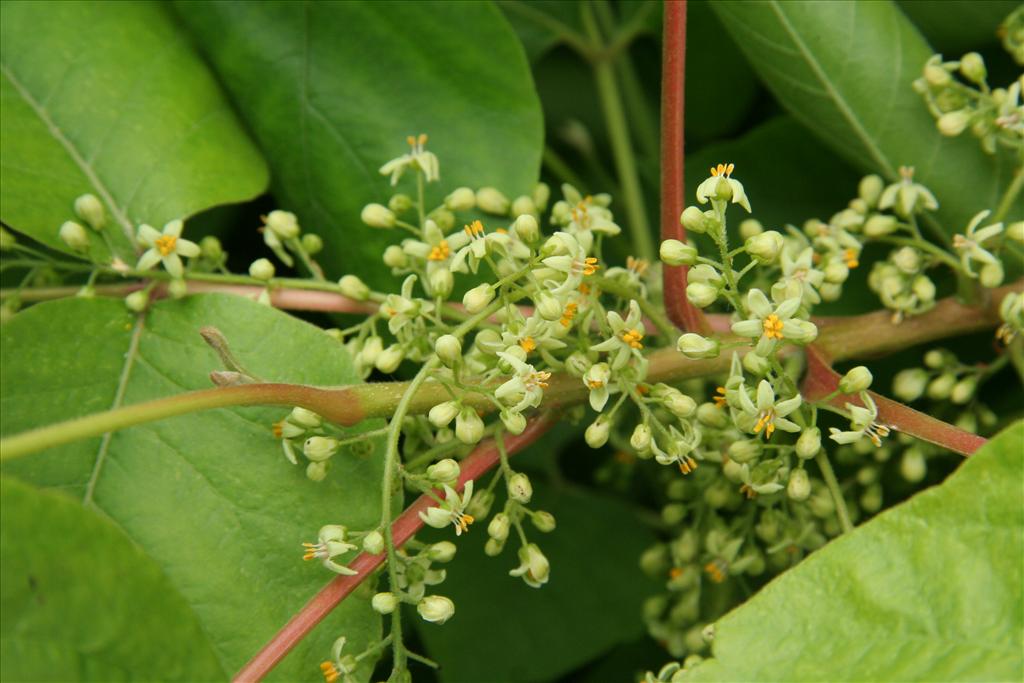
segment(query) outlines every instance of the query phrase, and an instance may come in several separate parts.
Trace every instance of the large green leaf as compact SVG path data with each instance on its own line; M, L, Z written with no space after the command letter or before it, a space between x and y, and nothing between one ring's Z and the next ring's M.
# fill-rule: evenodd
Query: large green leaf
M438 591L454 599L457 614L441 628L425 623L419 631L431 656L444 664L439 676L447 683L475 683L479 681L549 681L587 662L614 645L637 638L643 631L639 605L657 589L643 577L637 566L637 557L654 540L652 534L623 503L576 489L553 489L535 480L533 506L551 511L557 519L557 530L542 535L527 524L527 532L549 558L552 568L549 583L538 589L529 587L507 573L518 564L514 534L503 554L496 558L484 556L485 528L474 529L460 545L456 558L447 568L448 578Z
M1012 174L1012 163L1006 155L996 158L986 155L970 134L954 139L941 137L921 97L911 87L932 51L900 10L889 1L737 2L730 0L712 5L766 84L784 106L813 133L864 171L877 172L895 181L900 165L915 166L917 179L935 192L941 205L938 215L947 233L961 231L972 215L983 208L995 208ZM1024 212L1024 205L1019 205L1014 213Z
M379 518L380 453L339 453L325 482L313 483L285 460L270 424L285 414L281 408L240 408L199 413L135 427L101 439L91 439L4 464L3 473L61 491L106 514L158 564L192 608L224 670L232 674L329 578L319 565L301 563L300 542L314 539L321 524L342 523L358 528L373 527ZM87 413L210 386L207 375L219 362L196 332L202 325L216 325L230 341L234 352L252 373L271 380L338 385L358 381L344 347L320 330L270 308L237 297L211 294L157 303L145 317L137 319L117 300L61 300L25 309L2 328L0 400L5 435ZM365 599L349 599L276 670L276 677L289 680L314 679L334 637L344 633L357 649L379 631L379 622Z
M494 185L511 196L530 192L538 174L542 142L541 112L523 49L500 12L489 2L181 3L176 6L221 76L271 162L274 192L280 206L297 212L304 227L324 235L326 246L321 258L333 275L351 271L380 286L393 280L380 261L383 249L395 236L361 225L360 210L368 202L384 202L393 191L377 170L386 161L407 152L406 135L429 133L429 148L439 156L442 182L428 187L432 207L443 199L442 187ZM415 196L415 184L409 174L398 189Z
M268 182L266 164L243 130L207 68L165 10L154 3L75 2L5 2L0 5L2 124L0 128L0 165L4 177L0 193L0 215L5 223L52 247L68 250L58 237L60 223L74 218L73 200L87 191L100 197L106 205L112 237L127 260L126 235L138 221L159 225L219 204L242 201L262 192ZM93 257L105 257L108 252L94 234Z
M716 623L712 658L702 663L683 679L689 681L869 681L948 680L1009 681L1024 678L1023 558L1024 549L1024 422L1018 422L990 441L945 482L872 519L847 536L840 537L762 589L760 593Z
M899 7L913 22L933 47L948 59L957 59L966 51L978 49L992 43L998 42L997 29L1002 22L1019 4L1016 0L899 0Z
M5 561L0 587L0 607L5 615L0 628L0 677L7 681L151 680L186 681L211 680L226 677L189 606L174 589L159 567L107 520L83 508L79 503L59 494L47 493L5 478L0 480L3 514L0 518L0 549Z

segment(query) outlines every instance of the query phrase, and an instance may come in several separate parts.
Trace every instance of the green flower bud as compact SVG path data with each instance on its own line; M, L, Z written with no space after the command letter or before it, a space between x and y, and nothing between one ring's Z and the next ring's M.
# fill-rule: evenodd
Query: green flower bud
M650 427L644 423L639 423L635 428L630 438L630 445L636 450L640 452L647 451L651 446L652 436Z
M923 452L918 448L912 447L904 451L900 464L900 474L907 482L916 483L924 479L927 473L927 464Z
M483 519L488 516L495 499L494 493L486 489L475 492L469 504L466 508L466 512L478 519Z
M449 367L453 366L462 359L462 346L460 340L456 337L450 334L439 336L435 343L435 352L442 362Z
M309 462L306 468L306 477L312 481L318 482L323 480L326 476L327 470L327 466L325 462Z
M433 562L444 563L450 562L456 554L457 548L455 544L449 541L443 541L430 545L426 550L426 557Z
M802 459L809 459L815 457L821 449L821 436L820 429L816 427L812 427L803 430L797 441L795 448L796 454Z
M690 282L687 286L686 293L687 299L695 306L702 309L707 307L714 303L718 296L718 291L715 287L699 282Z
M454 287L454 278L452 272L447 268L438 268L429 274L429 279L430 289L433 296L443 299L447 299L450 295Z
M873 513L878 511L882 507L883 501L882 489L880 485L876 483L868 487L866 491L861 496L859 500L862 509L868 513Z
M824 278L826 283L835 284L840 284L846 281L849 275L849 269L842 261L830 261L826 266L824 270Z
M349 274L342 277L338 282L341 293L348 298L359 301L364 301L369 297L370 291L369 287L357 276Z
M697 406L695 401L690 397L678 391L674 391L663 399L666 407L673 415L681 419L685 419L690 417L696 412Z
M375 530L370 532L364 537L362 545L363 550L370 554L377 555L383 553L385 541L382 532Z
M506 430L513 435L521 434L526 429L526 418L520 413L507 410L502 410L499 416Z
M897 268L904 273L909 274L913 274L920 270L923 260L921 252L911 247L907 246L899 249L891 254L890 259Z
M434 595L423 598L417 605L417 610L421 617L425 620L433 623L442 624L452 617L455 611L454 603L446 597Z
M961 405L968 403L973 398L977 388L978 380L976 375L970 375L957 382L951 390L950 399L953 403Z
M374 364L379 371L386 374L394 373L398 368L404 358L404 352L401 346L397 344L392 344L377 355Z
M392 211L397 214L403 213L409 210L413 207L414 203L411 197L405 194L399 193L391 197L388 202L388 208Z
M868 389L873 381L872 373L864 366L856 366L850 370L840 379L839 386L840 391L846 394L854 394Z
M536 217L530 213L526 213L518 216L513 225L513 229L516 235L525 242L530 243L536 242L540 237L540 231Z
M697 410L697 418L699 422L707 426L719 429L723 428L730 422L727 413L712 403L702 403Z
M149 293L145 290L138 290L128 295L125 300L126 307L131 311L138 313L145 311L149 302Z
M546 210L548 202L550 198L550 188L545 182L539 182L535 187L533 191L532 196L535 206L541 211Z
M960 61L960 72L969 80L979 85L983 84L987 77L987 71L984 60L980 54L976 52L971 52L964 55Z
M509 536L511 525L509 516L503 512L499 512L493 517L487 527L487 533L490 538L503 543Z
M394 227L396 220L395 214L388 208L378 203L371 203L364 206L361 212L361 220L370 227L384 229L388 229Z
M294 238L298 236L300 232L300 228L295 214L287 211L279 210L273 210L265 218L265 222L266 228L272 231L276 236L282 240Z
M979 273L979 281L984 287L991 288L998 287L1003 281L1005 276L1003 267L1001 262L997 261L983 265Z
M485 426L482 420L474 408L468 406L460 410L456 418L456 426L455 433L457 438L464 443L469 445L473 445L479 442L483 435Z
M559 320L562 316L564 307L555 296L543 291L534 296L534 302L538 313L544 320L551 321Z
M977 433L978 423L977 418L975 414L971 412L967 412L960 415L955 422L955 426L964 431L972 433Z
M876 206L881 195L884 189L885 184L882 178L875 174L871 174L862 178L858 186L858 196L870 207Z
M897 229L897 220L894 216L882 214L873 214L865 223L863 227L863 233L869 237L879 237L887 235L893 232Z
M72 221L66 221L61 226L59 230L59 237L64 243L74 251L83 252L88 251L90 244L90 239L88 233L82 225Z
M744 466L732 458L727 458L722 466L723 475L730 481L736 484L742 483L742 480L744 471Z
M759 441L753 440L736 440L731 443L728 448L728 454L730 459L742 464L749 462L759 456L762 451L762 445Z
M956 382L956 376L951 373L944 373L931 381L927 388L927 393L928 397L934 400L945 400L949 397Z
M301 245L308 255L315 255L322 251L324 244L322 239L319 235L312 233L307 233L302 235L301 240Z
M258 280L264 281L268 281L274 277L275 273L275 268L272 262L265 258L261 258L252 262L248 268L250 276Z
M926 367L934 369L938 369L955 362L956 358L949 352L943 349L932 349L926 353L923 360Z
M740 237L746 241L751 238L764 232L763 226L757 219L747 218L740 223L739 229Z
M952 80L948 71L938 64L934 62L929 62L924 69L924 77L927 83L935 88L943 87L950 84Z
M504 547L504 542L498 541L492 538L490 538L485 544L484 551L487 556L493 557L499 555L502 551Z
M442 484L454 485L460 475L460 466L454 459L446 458L435 463L429 466L426 471L426 475L432 482L436 482Z
M511 216L536 215L538 212L531 196L522 195L513 200L511 205L510 214Z
M553 531L556 527L556 521L554 516L550 512L540 510L532 513L531 516L531 520L535 528L542 533L548 533Z
M787 486L787 494L790 499L799 502L806 500L810 496L811 486L807 473L804 469L794 469L790 474L789 480Z
M670 559L666 545L659 543L644 550L639 559L639 566L644 573L652 577L661 578L669 568Z
M333 437L314 436L307 439L303 445L303 454L310 460L316 462L321 462L326 460L333 456L337 451L339 447L339 441Z
M1024 221L1016 221L1007 225L1005 234L1008 238L1019 243L1024 243Z
M446 427L458 414L461 408L459 403L455 401L446 401L431 408L428 414L428 419L433 426L440 429Z
M770 230L751 237L746 240L744 246L745 250L754 260L763 265L771 264L777 259L784 245L784 241L782 236L778 231Z
M532 497L533 490L532 485L527 475L523 473L516 473L507 481L507 488L508 494L511 499L523 504L529 503Z
M821 519L831 517L835 512L835 506L834 501L830 493L821 486L817 490L812 490L812 494L808 500L808 506L813 515Z
M393 268L400 269L405 268L408 264L408 257L399 245L390 245L385 250L383 256L383 261L386 266Z
M606 444L610 435L610 421L602 415L598 417L595 421L588 426L585 432L585 440L589 447L596 449L600 448Z
M498 190L492 187L481 187L476 194L476 201L478 206L483 212L496 215L507 215L510 207L510 203L507 197Z
M463 297L463 304L467 312L471 314L478 313L488 306L493 299L495 294L493 287L489 284L485 283L469 290Z
M468 211L474 208L476 204L476 197L474 192L471 188L465 187L458 187L445 198L444 207L451 211Z
M678 350L686 357L692 359L705 359L718 357L720 353L720 343L716 340L707 338L695 333L685 333L678 338L677 345Z
M697 250L693 247L675 239L670 239L662 242L659 251L660 257L663 262L671 266L692 265L696 262L697 254Z
M690 206L685 209L681 215L680 222L688 232L699 234L705 233L707 229L704 212L696 206Z
M188 286L184 279L174 279L169 282L168 287L168 293L171 298L176 299L180 299L187 295L188 291Z
M379 592L374 595L371 601L371 605L373 610L383 615L392 613L400 603L397 597L392 592Z
M670 526L674 526L680 523L686 517L687 509L685 505L680 503L673 503L663 507L661 514L662 519L664 523Z
M294 407L286 420L300 427L307 429L314 429L322 426L322 419L317 413L301 407Z
M968 111L964 110L959 110L946 113L939 117L936 122L936 127L942 136L955 137L961 134L966 128L970 122L970 115Z
M447 232L453 229L456 223L456 218L455 214L445 208L441 207L428 214L428 218L434 221L438 228L443 232Z
M75 199L74 204L74 211L79 218L86 222L87 225L97 231L101 230L104 226L106 222L106 216L104 207L102 203L95 195L89 194L84 194Z
M768 373L771 368L771 364L767 357L752 351L744 355L742 362L743 367L754 375L763 377Z

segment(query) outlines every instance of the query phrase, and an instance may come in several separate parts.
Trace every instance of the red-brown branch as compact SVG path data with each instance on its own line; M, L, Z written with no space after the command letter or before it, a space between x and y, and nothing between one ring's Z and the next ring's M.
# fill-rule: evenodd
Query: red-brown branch
M986 443L986 439L961 429L873 392L869 392L878 409L878 421L898 430L968 457ZM807 350L807 371L801 386L801 393L806 401L818 401L838 390L840 375L831 368L829 360L823 351L812 345ZM840 394L826 401L830 405L843 410L848 403L859 406L864 405L857 396Z
M337 576L315 595L234 677L234 683L247 683L261 680L283 657L343 600L385 562L386 554L374 555L363 552L347 565L358 573L351 576ZM477 479L496 465L500 456L495 442L490 440L479 445L461 464L461 473L456 489L460 491L466 482ZM437 503L428 496L422 494L391 524L395 546L400 546L410 539L424 525L418 514ZM504 438L507 452L511 455L533 443L554 424L554 419L546 414L531 420L522 434Z
M685 143L684 136L686 16L687 0L667 0L664 4L661 129L661 240L674 239L684 241L686 236L680 218L683 208ZM663 270L664 300L667 316L680 329L708 334L709 328L703 313L686 299L687 267L664 265Z

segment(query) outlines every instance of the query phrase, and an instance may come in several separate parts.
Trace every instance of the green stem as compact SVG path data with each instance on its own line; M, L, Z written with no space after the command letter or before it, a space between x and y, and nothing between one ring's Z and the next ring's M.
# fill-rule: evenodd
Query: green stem
M1024 165L1018 167L1013 179L1003 196L992 220L994 222L1002 221L1007 215L1015 203L1024 186Z
M546 29L555 35L556 39L567 44L585 58L590 59L592 49L583 38L576 31L547 12L536 8L521 0L507 0L502 3L502 8Z
M641 186L627 123L623 109L621 96L612 65L605 59L592 64L599 96L608 130L617 172L621 186L634 248L639 256L653 262L657 255L646 214ZM592 44L599 47L602 39L589 4L582 4L581 13L585 29Z
M834 472L823 448L815 458L818 465L821 470L826 483L832 496L843 533L847 533L853 530L846 504Z

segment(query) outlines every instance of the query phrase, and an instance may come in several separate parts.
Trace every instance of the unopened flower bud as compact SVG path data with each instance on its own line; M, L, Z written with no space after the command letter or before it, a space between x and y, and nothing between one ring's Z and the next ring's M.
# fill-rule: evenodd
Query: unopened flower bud
M602 415L598 417L595 421L588 426L585 432L585 442L592 448L600 448L606 444L610 435L610 421Z
M384 549L385 539L380 531L375 530L368 533L363 540L362 547L365 552L376 555L382 553Z
M548 533L552 531L556 528L556 522L555 518L551 513L541 510L531 513L531 520L535 528L536 528L543 533Z
M474 192L471 188L465 187L458 187L445 198L444 206L451 211L468 211L474 208L476 204L476 197Z
M529 503L532 497L533 490L532 485L527 475L523 473L516 473L508 480L507 485L508 494L511 499L523 504Z
M414 203L411 197L402 193L398 193L391 197L388 202L388 208L392 211L397 214L403 213L409 210L413 207Z
M1016 221L1007 225L1006 230L1006 237L1018 243L1024 243L1024 221Z
M536 207L541 211L546 210L550 196L550 188L545 182L538 182L532 193L532 198Z
M442 541L433 544L428 547L425 554L430 561L441 563L446 563L451 561L456 554L457 548L455 544L449 541Z
M724 428L729 422L729 418L726 412L718 407L713 403L704 403L698 406L697 413L697 417L698 421L707 426L719 429Z
M630 438L630 445L636 450L641 452L646 451L650 448L652 440L651 428L646 423L640 423L635 428Z
M305 472L308 479L315 482L322 481L326 476L327 470L327 466L326 462L317 462L309 462Z
M518 237L525 242L530 243L536 242L540 237L540 232L537 220L535 216L531 214L523 214L518 216L513 225L513 230Z
M84 194L75 199L74 204L74 210L77 216L93 229L98 231L102 229L106 222L106 216L104 207L101 201L93 194Z
M506 215L510 207L510 203L507 197L498 190L492 187L482 187L476 193L476 202L479 208L484 212L496 215Z
M879 237L887 235L893 232L897 229L897 220L894 216L882 214L876 214L867 219L863 227L864 234L869 237Z
M463 297L463 304L467 312L471 314L480 313L493 299L495 294L493 287L489 284L485 283L469 290Z
M669 526L674 526L679 524L686 517L687 509L685 505L680 503L672 503L662 507L661 516L664 523Z
M839 387L840 391L846 394L853 394L867 390L870 386L873 378L871 372L864 366L856 366L847 372L839 381Z
M659 252L661 260L668 265L673 266L692 265L696 262L697 254L696 248L674 239L669 239L661 243Z
M443 299L447 299L450 295L454 287L454 278L452 272L447 268L442 267L436 269L428 275L429 280L430 290L433 296Z
M361 220L370 227L377 228L386 229L394 227L396 220L395 214L388 208L378 203L371 203L364 206L361 212Z
M441 361L449 367L453 366L462 359L462 345L458 338L450 334L446 334L439 337L435 343L435 352Z
M417 604L417 610L421 617L425 620L433 623L442 624L452 617L455 611L454 603L446 597L434 595L425 597Z
M966 128L970 121L970 113L965 110L958 110L956 111L948 112L939 117L936 122L936 127L942 135L949 137L955 137L961 134Z
M184 279L174 279L169 282L167 289L168 295L173 299L180 299L187 295L188 291L188 286Z
M322 419L317 413L301 407L294 407L288 417L288 421L305 428L310 429L316 428L322 426Z
M765 376L771 370L771 363L768 358L751 350L742 358L742 364L745 369L756 376Z
M125 304L128 309L134 312L139 313L143 312L149 304L149 293L145 290L138 290L128 295L125 299Z
M266 228L272 231L281 240L294 238L298 236L300 232L300 228L295 214L287 211L279 210L274 210L269 213L265 219Z
M871 174L862 178L858 186L858 196L870 207L875 207L884 189L884 182L882 178L875 174Z
M526 429L526 418L520 413L507 410L502 410L499 415L501 421L506 430L511 434L516 435L520 434Z
M934 400L944 400L949 397L956 382L956 376L951 373L944 373L931 381L927 388L927 393L928 397Z
M707 231L704 212L696 206L689 206L681 213L680 221L686 230L697 234L701 234Z
M692 359L705 359L718 357L720 353L720 345L718 341L713 339L707 338L695 333L685 333L678 338L677 345L678 350L686 357Z
M487 533L489 537L500 542L504 542L508 538L510 530L510 518L503 511L494 515L487 527Z
M901 458L900 467L900 472L904 479L912 483L916 483L924 479L927 473L927 466L924 455L920 449L915 447L911 447L906 450Z
M490 514L490 510L495 500L495 494L491 491L486 489L482 489L474 493L465 511L477 519L484 519Z
M534 300L537 312L544 320L551 321L555 321L561 319L564 307L556 297L546 292L541 292L534 297Z
M938 64L934 63L928 63L924 69L924 77L928 84L936 88L948 85L952 80L948 71Z
M895 396L903 401L909 402L917 400L924 392L928 382L928 373L919 367L902 370L895 375L893 382L893 392Z
M465 444L473 445L479 442L483 435L485 426L482 420L474 408L468 406L460 410L456 418L456 437Z
M697 406L695 401L690 397L676 390L664 399L665 405L672 414L677 417L683 419L691 417L696 412Z
M762 446L760 442L755 440L735 440L728 446L728 454L730 459L742 464L750 461L758 457L762 451Z
M787 494L790 499L798 502L806 500L810 496L811 486L806 470L802 469L794 469L790 474L787 489Z
M250 276L258 280L264 281L268 281L274 277L275 273L275 268L272 262L265 258L261 258L252 262L249 267L249 272Z
M971 52L964 55L960 61L960 72L969 80L979 85L983 84L987 77L987 71L984 60L980 54L976 52Z
M358 301L365 301L368 297L370 293L369 287L357 276L349 274L342 277L339 281L339 288L343 296Z
M383 256L383 261L386 266L399 269L404 268L408 265L408 257L399 245L390 245L385 250Z
M337 439L331 437L315 436L307 439L303 445L303 454L310 460L316 462L321 462L326 460L333 456L337 451L339 447L339 443Z
M809 459L814 457L821 451L821 436L820 429L816 427L812 427L803 430L797 441L795 449L797 455L802 459Z
M745 240L749 239L764 232L763 225L757 219L751 218L746 218L740 224L739 229L740 237Z
M59 230L59 237L70 248L75 251L84 252L88 250L90 245L90 239L88 234L84 227L78 223L71 221L66 221L61 226Z
M714 303L718 296L718 291L716 288L704 283L698 282L690 282L687 286L686 293L687 299L695 306L699 308L705 308Z
M484 551L487 556L493 557L499 555L502 551L504 547L504 542L491 538L489 538L485 544Z
M997 261L991 263L987 263L983 265L979 273L979 281L984 287L991 288L997 287L1003 282L1005 275L1003 267L1001 262Z
M770 230L748 238L745 242L744 247L748 254L760 264L765 265L772 263L776 260L784 244L783 236L778 231Z
M400 603L398 599L392 592L382 592L374 594L371 603L373 610L383 615L392 613Z
M381 372L387 374L395 373L404 358L404 352L402 348L399 344L392 344L378 354L374 362L375 367Z
M448 401L436 405L428 412L428 418L433 426L440 429L447 426L458 414L460 410L460 406L458 402L454 401Z
M452 485L457 481L460 474L460 466L454 459L446 458L435 463L429 466L426 471L426 475L431 481L446 484Z
M510 214L511 216L536 215L538 212L531 196L522 195L513 200L511 205Z
M953 387L950 395L950 399L953 403L961 405L968 403L974 396L977 386L977 376L972 375L964 378L957 382Z

